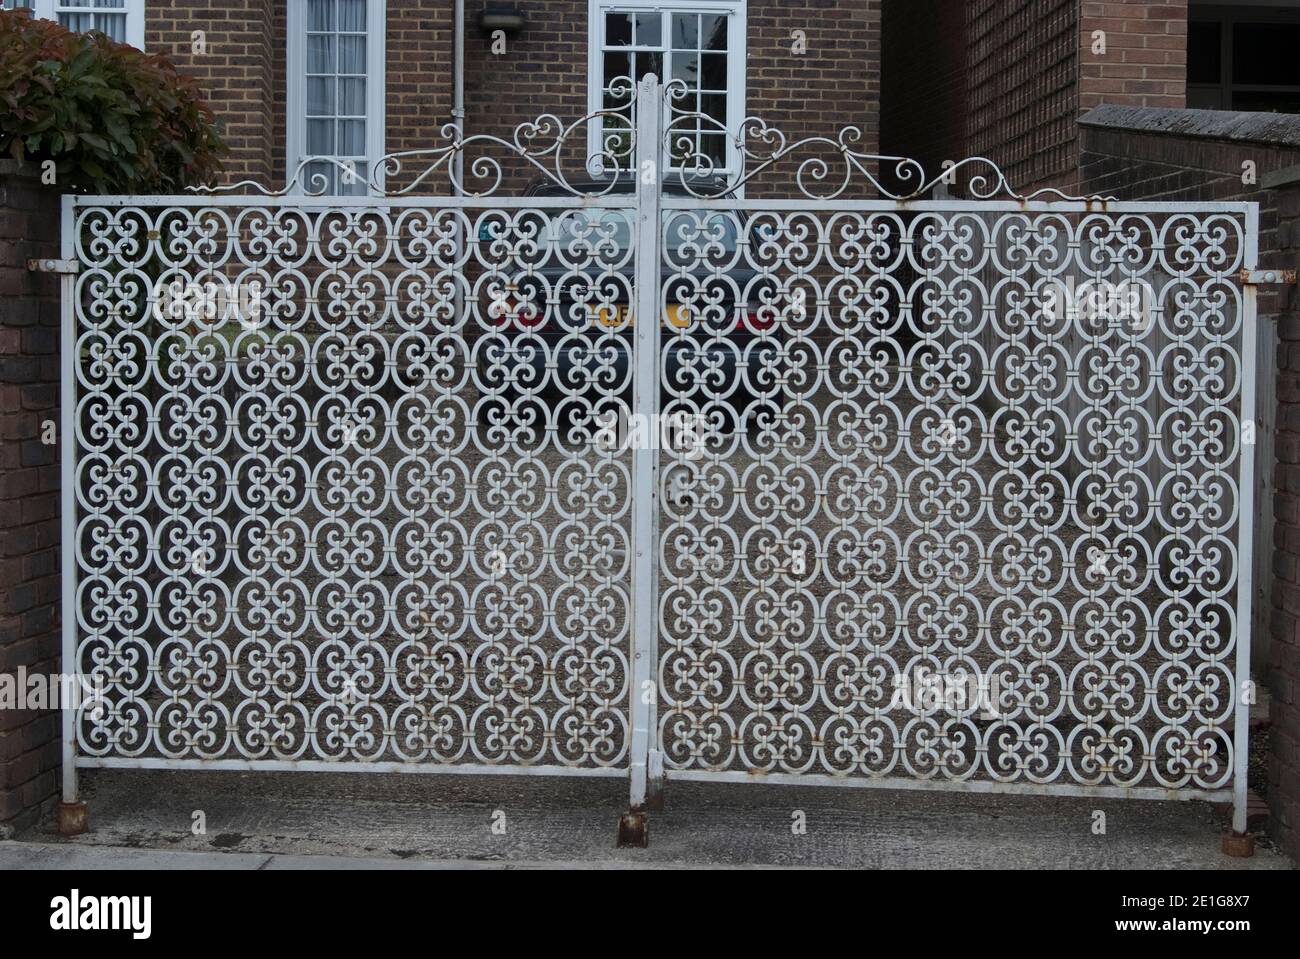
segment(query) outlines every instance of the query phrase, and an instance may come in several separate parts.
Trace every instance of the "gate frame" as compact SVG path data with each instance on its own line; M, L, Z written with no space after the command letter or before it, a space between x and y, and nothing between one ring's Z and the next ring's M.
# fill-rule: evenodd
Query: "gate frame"
M629 732L627 766L593 768L372 763L361 766L324 760L266 761L80 757L77 752L77 709L61 709L62 765L60 824L79 816L84 831L84 803L79 802L78 771L83 768L139 768L320 771L514 775L629 776L629 812L619 833L629 844L645 845L645 810L659 807L665 780L847 786L884 789L1107 798L1232 801L1232 830L1239 836L1246 834L1249 708L1244 692L1250 678L1255 529L1255 482L1260 443L1247 456L1239 443L1233 766L1230 789L1100 786L859 777L734 771L680 770L666 772L658 734L659 458L657 444L633 451L629 672L628 687ZM1162 213L1229 214L1244 217L1241 323L1240 419L1257 414L1257 282L1274 282L1258 273L1258 202L1152 202L1070 197L1052 189L1024 197L1015 193L991 161L975 157L957 164L985 163L998 173L993 192L965 200L922 200L942 177L926 182L906 196L890 194L864 169L865 176L887 199L820 199L749 200L663 197L666 96L672 91L649 74L636 84L636 103L657 108L635 110L635 199L631 202L614 195L591 198L591 205L636 210L635 305L632 412L652 423L659 410L661 329L658 321L660 288L659 263L663 213L673 210L727 210L881 212ZM78 676L76 437L77 338L75 212L80 207L170 206L196 203L195 194L154 196L63 196L61 220L61 346L60 426L64 440L61 452L61 651L64 671ZM287 187L268 206L365 208L376 205L375 196L330 197L286 196ZM836 145L825 138L810 138L787 147L782 137L781 147L722 196L733 196L751 176L809 142ZM841 139L837 145L846 158L898 163L897 172L916 161L852 153ZM503 209L557 206L534 198L494 198ZM435 154L460 160L469 141L491 137L462 139L457 131L452 146ZM446 208L484 205L483 197L437 197ZM244 197L206 197L212 206L237 206ZM1271 384L1265 384L1264 398L1272 397Z

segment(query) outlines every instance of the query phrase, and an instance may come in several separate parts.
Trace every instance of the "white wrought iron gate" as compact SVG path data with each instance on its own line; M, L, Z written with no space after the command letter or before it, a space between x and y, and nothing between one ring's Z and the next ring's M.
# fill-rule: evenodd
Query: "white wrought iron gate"
M545 117L508 142L476 136L430 155L388 157L353 198L283 194L65 199L64 414L64 661L99 692L65 723L65 798L76 795L76 769L109 766L630 776L635 811L665 778L1109 796L1234 798L1244 826L1254 408L1256 207L1246 204L1137 203L1017 196L987 160L958 165L973 199L936 200L913 162L856 153L853 132L791 143L756 120L734 136L737 165L716 177L688 131L709 118L660 107L676 98L648 79L606 123L604 170L579 184L560 170L574 132ZM489 147L546 175L548 190L502 196L503 167L488 155L470 163L476 194L416 196L462 152ZM781 172L794 199L741 198ZM876 164L913 187L903 196L882 187ZM663 424L690 426L663 444Z

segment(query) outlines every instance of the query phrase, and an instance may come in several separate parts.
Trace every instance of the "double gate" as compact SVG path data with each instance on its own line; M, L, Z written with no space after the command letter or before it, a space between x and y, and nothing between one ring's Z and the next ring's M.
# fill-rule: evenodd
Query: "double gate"
M633 125L605 113L605 170L577 186L561 170L575 132L546 117L509 141L474 136L426 156L400 155L355 178L360 197L310 196L313 165L299 167L309 192L65 199L64 406L64 660L96 693L65 721L65 799L75 797L77 768L109 767L533 774L629 777L634 810L668 778L1159 798L1235 798L1243 827L1249 651L1255 329L1256 206L1018 197L987 160L966 161L945 175L974 198L934 200L915 163L855 153L853 132L791 143L755 120L736 136L730 178L715 176L683 132L708 118L661 107L675 96L644 80ZM490 149L542 177L548 188L506 197L509 169L487 152L470 163L470 189L415 195L472 149ZM782 178L797 199L742 199ZM892 194L878 169L913 187Z

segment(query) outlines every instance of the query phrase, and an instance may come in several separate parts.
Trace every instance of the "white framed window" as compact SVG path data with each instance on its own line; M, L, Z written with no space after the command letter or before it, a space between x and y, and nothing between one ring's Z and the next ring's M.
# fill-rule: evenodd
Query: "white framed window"
M81 32L96 30L115 40L143 49L144 43L144 16L145 0L2 0L3 9L30 8L36 17L57 21L70 30Z
M329 162L314 162L305 167L295 188L302 192L317 192L321 184L331 195L366 195L366 178L379 173L373 169L384 152L384 111L385 0L289 0L287 68L287 175L292 176L304 159L315 156L332 157L345 168Z
M628 98L611 89L611 84L620 76L634 82L651 72L665 84L678 79L688 88L686 98L673 101L666 123L686 112L700 112L725 127L727 133L734 136L745 116L746 9L744 0L717 0L713 2L662 2L658 0L589 0L589 62L588 111L613 110L627 117L625 121L608 118L590 125L588 147L593 158L605 150L617 153L626 147L626 134L633 122ZM681 137L688 137L693 148L712 160L718 173L735 171L738 159L727 135L714 124L698 120L680 120L672 127L670 168L677 168Z

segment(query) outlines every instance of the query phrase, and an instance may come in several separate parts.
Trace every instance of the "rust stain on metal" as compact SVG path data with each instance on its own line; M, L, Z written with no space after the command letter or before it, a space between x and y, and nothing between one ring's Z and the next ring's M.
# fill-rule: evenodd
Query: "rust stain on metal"
M1297 284L1297 270L1264 270L1245 267L1240 270L1238 277L1242 285L1276 284Z
M648 832L645 811L633 809L622 815L619 821L616 848L646 848L648 841Z

